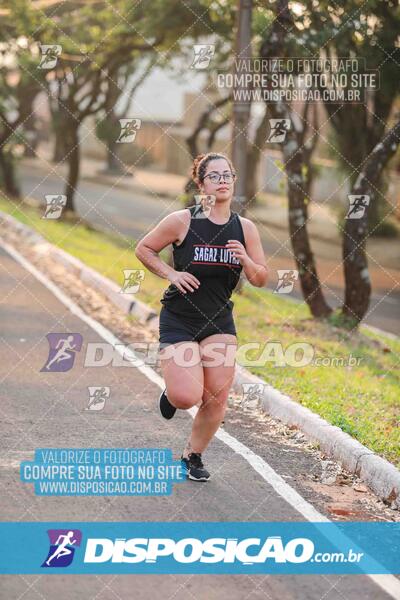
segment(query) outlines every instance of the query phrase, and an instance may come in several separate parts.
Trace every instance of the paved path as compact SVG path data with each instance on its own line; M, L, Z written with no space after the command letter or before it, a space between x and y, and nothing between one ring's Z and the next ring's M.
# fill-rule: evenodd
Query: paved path
M45 286L0 247L0 332L1 458L0 463L1 513L3 521L114 521L304 521L305 517L293 505L289 498L284 498L244 459L218 439L214 439L205 455L213 477L207 484L188 482L176 486L171 497L35 497L32 486L19 481L19 461L32 458L35 447L171 447L177 459L190 428L191 418L186 411L179 411L173 420L167 423L156 413L156 402L160 388L137 369L109 367L99 369L83 367L84 351L89 342L104 341L95 330L73 313ZM0 577L1 597L11 599L49 600L153 598L157 600L224 600L266 600L385 600L392 597L367 576L175 576L52 576L4 576ZM324 510L323 498L305 485L306 474L316 467L312 456L267 440L261 427L230 410L224 429L258 454L318 510ZM74 367L66 373L40 373L48 354L46 334L50 332L74 332L83 335L83 349L77 355ZM98 413L85 413L90 385L109 385L111 393L105 409Z

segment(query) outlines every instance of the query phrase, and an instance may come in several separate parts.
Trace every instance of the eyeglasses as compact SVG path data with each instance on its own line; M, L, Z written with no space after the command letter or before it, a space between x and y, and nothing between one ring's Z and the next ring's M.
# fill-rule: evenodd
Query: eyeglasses
M222 177L224 182L227 183L232 183L235 177L235 173L229 172L231 173L225 173L221 174L217 173L211 173L205 176L204 179L208 177L209 177L211 182L214 183L218 183L221 181L221 177Z

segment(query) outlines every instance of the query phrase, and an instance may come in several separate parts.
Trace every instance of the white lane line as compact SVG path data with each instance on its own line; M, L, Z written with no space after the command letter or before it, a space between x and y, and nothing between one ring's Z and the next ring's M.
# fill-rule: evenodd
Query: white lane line
M119 353L130 359L135 360L136 368L161 389L165 388L164 380L129 348L124 344L108 329L87 314L56 285L15 249L0 239L0 245L20 264L33 275L63 303L68 309L91 327L100 336L115 347ZM263 459L238 440L220 428L215 435L237 454L243 457L254 470L290 505L307 520L313 522L332 522L316 509L293 488ZM400 600L400 581L393 575L381 575L367 574L369 578L385 592L395 600ZM198 408L194 407L187 411L192 417L196 415Z
M8 457L0 456L0 468L13 470L15 469L20 470L20 463L23 461L32 461L34 457L34 451L13 451L7 450Z

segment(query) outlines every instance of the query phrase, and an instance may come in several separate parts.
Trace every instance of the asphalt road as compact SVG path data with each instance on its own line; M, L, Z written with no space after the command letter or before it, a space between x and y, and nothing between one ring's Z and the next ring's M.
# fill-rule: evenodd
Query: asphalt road
M131 239L139 239L172 210L181 208L179 203L166 198L154 197L150 194L134 193L115 187L81 179L76 196L76 209L79 214L91 223ZM392 333L400 335L400 294L399 285L400 273L387 270L385 274L380 268L370 264L370 271L374 289L369 310L364 322ZM343 295L343 282L339 248L329 243L314 240L313 246L317 261L319 274L327 300L332 307L341 306ZM281 269L295 268L290 243L284 231L257 223L270 270L272 274L268 287L273 289L276 284L275 270ZM43 174L43 172L25 164L21 172L22 191L26 195L44 202L45 194L63 193L64 183L62 179L54 174ZM294 299L303 300L298 283L291 295Z
M35 496L32 485L20 482L19 461L32 459L36 447L171 447L177 460L190 430L191 418L186 411L179 411L171 422L165 422L155 410L160 388L136 368L83 368L84 351L89 342L103 341L95 330L74 314L43 284L0 248L0 334L1 458L0 462L1 520L9 521L305 521L304 516L252 467L250 463L218 439L213 440L206 452L207 464L213 475L207 485L188 481L175 486L171 497L57 497ZM367 576L215 576L210 575L106 576L15 575L0 577L1 598L40 600L54 597L59 600L133 598L216 600L270 599L279 600L385 600L391 597ZM312 456L268 440L250 422L230 411L224 429L255 452L319 510L324 510L324 499L305 486L302 479L316 467ZM50 332L74 332L83 335L83 347L70 371L63 373L41 373L48 354L48 344L45 335ZM103 411L92 414L87 412L88 386L110 386L110 397Z

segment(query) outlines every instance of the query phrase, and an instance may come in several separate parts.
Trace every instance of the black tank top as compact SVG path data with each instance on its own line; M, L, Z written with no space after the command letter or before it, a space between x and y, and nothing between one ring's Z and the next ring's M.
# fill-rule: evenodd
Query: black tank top
M242 266L232 253L225 246L229 239L239 241L245 246L244 234L238 213L231 211L228 222L224 224L215 224L203 215L196 218L199 209L196 205L188 207L191 214L190 225L186 236L180 245L173 243L173 258L175 270L191 273L200 280L200 286L192 292L188 289L184 295L173 283L166 289L160 302L171 311L194 320L203 320L225 315L232 310L234 303L230 299L231 295L239 280Z

